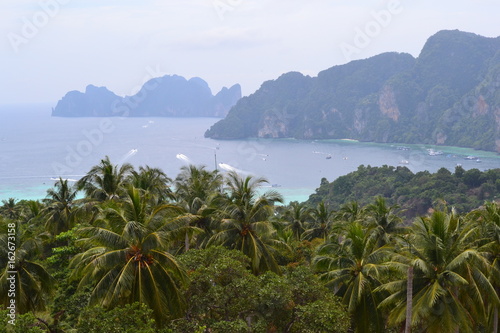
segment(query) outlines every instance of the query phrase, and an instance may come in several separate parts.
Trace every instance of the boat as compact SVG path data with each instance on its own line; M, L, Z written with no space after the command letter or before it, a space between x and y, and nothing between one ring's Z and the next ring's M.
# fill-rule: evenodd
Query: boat
M407 160L402 160L398 163L401 164L406 164L404 165L409 164L409 161Z
M428 155L431 156L436 156L445 154L442 152L444 151L436 151L432 149L428 149L427 152L428 150Z
M467 156L463 159L470 160L476 160L479 158L471 155L468 156Z
M326 159L331 159L332 157L333 156L330 155L326 156Z

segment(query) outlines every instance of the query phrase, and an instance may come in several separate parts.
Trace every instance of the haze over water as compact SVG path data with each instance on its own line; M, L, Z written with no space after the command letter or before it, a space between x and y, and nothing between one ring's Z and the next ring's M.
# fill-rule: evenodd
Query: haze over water
M50 116L50 105L19 105L15 106L0 106L0 201L12 197L18 199L40 199L45 197L47 189L51 187L59 176L73 180L79 179L107 154L116 165L127 162L135 166L146 165L163 169L170 178L175 178L182 166L187 164L206 165L208 169L218 168L221 172L234 169L241 173L266 177L274 188L282 193L287 201L297 200L304 201L319 186L322 176L330 181L355 170L360 164L376 166L384 165L405 166L414 172L426 170L433 172L444 166L452 171L458 163L466 169L477 168L482 170L500 167L500 157L495 153L462 148L415 145L406 145L410 150L397 150L400 145L363 143L339 140L307 141L287 139L257 139L226 141L207 139L203 137L205 130L218 120L217 118L59 118ZM428 156L428 148L444 151L442 155ZM479 158L481 162L463 159L470 154Z

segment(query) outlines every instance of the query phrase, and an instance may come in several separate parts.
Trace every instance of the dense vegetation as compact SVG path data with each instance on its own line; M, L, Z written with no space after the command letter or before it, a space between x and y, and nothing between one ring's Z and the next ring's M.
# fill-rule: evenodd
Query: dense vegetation
M257 188L266 183L265 179L229 173L225 175L196 166L185 166L173 181L158 168L113 165L106 157L73 186L63 179L56 182L43 201L5 200L0 208L0 305L2 324L8 321L12 270L15 275L16 325L0 324L0 332L147 332L432 332L497 332L500 283L500 267L497 259L500 252L500 204L490 202L463 214L442 203L431 212L416 218L411 225L405 225L396 205L388 204L381 195L365 205L351 202L333 208L323 200L312 206L295 202L287 206L279 205L282 196L272 190L258 195ZM8 267L7 260L9 228L16 231L15 268ZM402 169L360 167L359 173L393 174L400 171L412 178L411 173Z
M390 166L375 167L360 165L356 171L340 177L331 182L324 178L321 181L320 187L310 197L306 204L313 206L323 201L331 207L339 207L352 201L356 201L362 205L370 203L378 196L384 197L390 205L398 205L401 209L401 213L408 219L427 214L431 208L439 202L446 205L452 206L460 213L465 213L478 207L486 200L496 200L500 193L500 169L493 169L482 172L475 168L466 171L460 166L456 167L454 173L445 168L441 168L435 173L424 171L413 173L407 167L401 166L396 167Z
M500 150L500 121L498 115L500 107L500 38L489 38L459 31L440 31L428 39L417 59L408 54L386 53L367 59L354 61L322 71L314 78L294 72L284 74L275 80L267 81L252 95L242 98L231 110L226 118L215 124L206 132L206 136L214 138L276 137L291 137L303 139L348 138L366 141L435 144L470 147L486 150Z

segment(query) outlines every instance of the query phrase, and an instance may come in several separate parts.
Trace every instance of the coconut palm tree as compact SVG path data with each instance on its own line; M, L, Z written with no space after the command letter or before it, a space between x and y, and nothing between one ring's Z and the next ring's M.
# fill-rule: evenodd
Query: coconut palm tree
M500 205L495 202L486 202L483 207L471 212L468 216L472 222L477 224L481 231L481 233L478 250L487 254L490 263L489 278L496 291L496 296L500 295ZM499 317L498 317L499 305L489 301L488 322L486 326L491 332L496 333L498 332Z
M214 233L214 222L213 218L218 211L218 207L222 204L221 200L222 198L220 190L223 180L222 175L214 171L213 172L206 170L205 166L198 166L190 165L181 167L181 172L176 178L175 183L177 204L185 210L182 219L187 226L194 226L204 231L199 235L195 241L197 247L203 246ZM185 252L189 249L193 234L185 234L184 248Z
M205 202L209 197L213 196L213 192L219 192L223 181L222 175L214 171L208 171L205 166L200 166L190 165L188 166L183 166L178 176L176 177L174 185L175 189L175 193L179 202L182 202L188 205L191 213L195 213Z
M64 180L61 177L55 184L53 188L47 190L47 197L43 201L47 207L43 210L46 214L46 230L50 231L54 236L64 231L71 229L74 225L74 214L73 205L77 195L78 190L72 186L68 184L68 180Z
M340 221L344 221L348 223L350 223L361 220L364 216L365 212L365 209L359 205L357 201L352 201L341 206L339 210L335 213L334 219Z
M101 219L95 222L96 226L83 228L81 232L84 237L81 241L90 248L73 259L72 264L75 268L72 277L81 278L80 289L89 284L93 286L90 304L97 304L107 308L138 301L147 305L153 310L157 322L163 324L169 315L174 317L182 314L184 303L179 289L186 280L185 271L168 251L170 243L179 235L169 229L167 221L170 216L180 213L178 207L170 205L151 207L149 197L140 190L130 186L126 192L126 196L121 203L113 202L106 204L102 210Z
M123 192L133 168L131 164L124 164L120 167L112 164L108 156L106 156L99 164L91 168L91 170L82 178L77 183L77 187L84 190L88 198L92 200L99 201L118 199Z
M31 230L23 231L20 224L11 220L3 220L0 216L0 256L2 259L0 262L0 304L8 306L10 301L9 290L15 290L10 286L13 282L15 287L16 311L21 314L28 312L45 311L47 302L54 291L54 280L42 264L37 262L37 256L42 250L42 240L39 235L35 235ZM14 230L15 236L11 239L9 233ZM8 261L13 258L13 265Z
M6 217L7 218L14 220L18 218L20 216L21 212L21 208L18 204L14 198L10 198L7 200L2 200L2 206L0 206L0 215L2 215Z
M29 225L36 226L41 224L45 213L44 209L44 205L40 201L36 200L28 200L23 202L23 208L22 213L20 217L20 221Z
M309 229L304 232L303 236L307 239L322 238L325 242L332 228L333 222L333 211L329 211L323 200L321 202L317 204L316 208L310 211L310 215L312 219L312 225Z
M270 219L273 214L274 203L283 201L282 196L275 191L268 191L260 196L257 191L260 186L269 182L266 179L249 176L243 178L234 172L228 172L226 183L228 192L223 213L224 217L220 224L220 231L211 237L209 243L220 244L232 249L239 249L251 259L252 270L256 274L269 270L279 274L280 270L273 255L273 247L282 244L272 238L274 231Z
M144 167L140 166L138 171L132 170L129 177L128 183L132 184L136 188L147 191L156 204L164 203L174 197L169 185L173 182L160 168L152 168L148 166Z
M401 226L402 219L396 214L397 209L399 209L399 205L388 206L384 197L378 196L373 204L368 205L365 209L366 213L366 221L371 228L373 228L372 232L374 237L376 237L379 244L379 246L390 243L393 236L397 234L402 234L406 229Z
M406 252L400 251L395 252L392 261L386 264L398 269L405 274L410 265L413 269L411 324L428 332L454 332L459 329L464 332L472 332L478 324L484 324L487 300L493 298L493 302L497 304L498 298L493 287L487 277L488 262L484 255L474 245L477 238L477 230L474 224L468 223L454 212L435 211L430 217L421 217L412 225L411 245ZM390 324L397 325L406 320L407 308L408 281L406 276L402 279L389 282L382 286L378 290L389 292L389 296L380 304L381 308L391 308L388 320Z
M378 242L371 235L370 230L357 222L347 224L343 241L339 244L336 237L319 248L318 254L313 261L316 268L320 273L321 278L326 284L334 289L336 294L341 297L352 317L352 327L357 332L383 332L384 326L384 318L378 307L382 294L373 290L380 286L386 266L382 265L389 252L386 247L378 247Z
M307 227L307 223L311 220L310 209L303 203L299 203L295 201L291 203L287 209L283 214L283 218L285 221L286 228L292 230L295 238L300 241L302 239L302 235Z

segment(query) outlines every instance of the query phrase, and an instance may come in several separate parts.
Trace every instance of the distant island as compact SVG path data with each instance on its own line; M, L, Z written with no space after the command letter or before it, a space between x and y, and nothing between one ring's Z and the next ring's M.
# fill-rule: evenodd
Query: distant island
M85 92L70 91L60 100L52 111L52 116L69 117L108 117L112 116L131 117L155 116L178 117L224 117L232 106L241 98L241 85L236 84L229 88L224 87L220 92L214 95L208 85L203 79L195 77L188 80L181 76L173 75L167 75L162 77L152 79L145 83L139 92L132 96L120 97L105 87L87 86Z
M252 137L273 138L324 139L338 139L347 138L365 141L432 144L460 146L500 152L500 37L490 38L456 30L445 30L437 33L429 38L417 59L406 53L385 53L367 59L354 61L322 71L315 78L296 72L287 73L274 80L265 82L254 94L240 99L225 118L215 124L205 133L206 137L217 139L238 139Z

